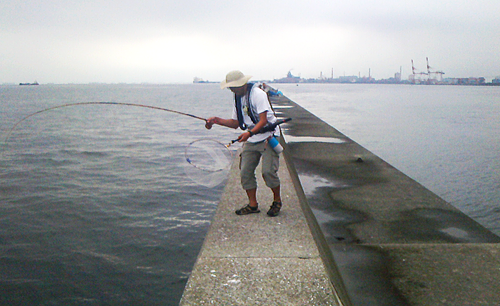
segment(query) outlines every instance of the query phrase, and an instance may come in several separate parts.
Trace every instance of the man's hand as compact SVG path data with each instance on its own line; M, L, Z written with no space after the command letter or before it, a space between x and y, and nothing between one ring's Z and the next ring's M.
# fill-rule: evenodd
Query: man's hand
M237 139L238 139L238 142L246 142L251 136L252 135L248 132L244 132L246 133L242 133Z
M211 117L207 119L206 120L205 126L207 129L211 129L214 124L216 124L227 127L236 129L237 128L239 127L238 121L233 119L225 119L218 117Z
M217 123L217 117L211 117L206 120L206 124L205 125L206 129L211 129L213 125L213 124Z

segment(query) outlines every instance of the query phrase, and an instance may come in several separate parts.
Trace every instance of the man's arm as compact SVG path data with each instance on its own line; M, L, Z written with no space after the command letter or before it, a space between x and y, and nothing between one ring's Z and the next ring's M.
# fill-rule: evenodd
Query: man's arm
M248 138L249 138L260 131L267 123L267 112L264 112L259 114L259 121L250 131L250 129L246 132L242 134L238 137L239 142L243 142L248 140Z
M235 129L239 127L239 124L237 120L231 119L225 119L217 117L211 117L206 120L205 128L206 127L207 129L211 129L213 125L213 124L217 124L223 126Z

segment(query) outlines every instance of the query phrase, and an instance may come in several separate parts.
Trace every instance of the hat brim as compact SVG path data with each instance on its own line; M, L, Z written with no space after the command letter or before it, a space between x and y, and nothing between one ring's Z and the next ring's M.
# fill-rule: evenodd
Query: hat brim
M221 89L227 88L230 87L240 87L248 83L249 79L253 77L252 76L246 75L244 77L238 80L227 82L226 80L222 81L220 85Z

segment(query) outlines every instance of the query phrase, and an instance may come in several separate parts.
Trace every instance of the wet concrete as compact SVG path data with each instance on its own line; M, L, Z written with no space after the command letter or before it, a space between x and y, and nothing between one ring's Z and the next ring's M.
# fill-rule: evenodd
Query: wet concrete
M323 254L325 262L333 262L340 272L352 305L498 305L500 276L499 237L495 235L427 189L284 96L273 99L274 108L281 116L294 118L284 128L285 156L293 175L297 176L298 190L312 213L319 228L317 242L326 244Z

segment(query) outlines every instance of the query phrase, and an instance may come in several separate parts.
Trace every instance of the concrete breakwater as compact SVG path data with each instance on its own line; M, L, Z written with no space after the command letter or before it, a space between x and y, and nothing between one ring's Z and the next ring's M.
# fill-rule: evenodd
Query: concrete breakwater
M203 245L183 294L180 305L341 305L336 289L330 281L327 270L305 217L286 164L282 155L280 171L282 194L284 206L279 216L272 218L267 216L266 212L272 201L272 194L265 186L258 171L258 183L261 187L257 192L261 213L242 216L235 215L234 211L248 202L239 182L238 162L233 162L229 179L212 221Z
M188 305L216 304L221 305L497 305L500 297L500 238L492 233L416 182L284 96L273 97L273 106L280 117L292 117L293 121L283 126L285 151L282 172L285 202L282 214L276 218L268 218L264 215L236 216L233 211L246 200L237 179L237 169L233 168L230 179L192 274L187 284L181 304ZM258 197L267 205L270 196L263 187Z

